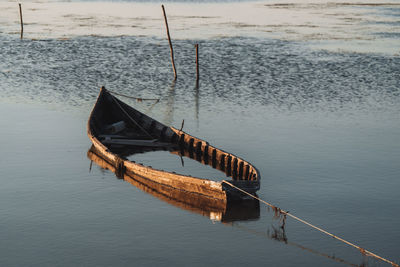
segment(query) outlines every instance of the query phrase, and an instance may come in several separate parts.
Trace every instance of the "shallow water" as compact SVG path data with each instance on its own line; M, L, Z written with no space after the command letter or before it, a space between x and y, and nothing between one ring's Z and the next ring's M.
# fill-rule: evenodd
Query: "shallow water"
M373 53L336 53L311 49L303 43L266 38L235 37L212 39L188 39L174 41L179 79L174 84L167 41L154 37L75 37L68 40L20 40L9 34L0 34L0 126L1 153L0 160L0 266L60 266L83 265L109 266L222 265L323 266L353 265L386 266L382 263L362 256L358 251L289 219L286 223L286 240L272 234L281 225L272 212L261 205L259 219L226 223L174 206L116 178L114 174L93 164L91 170L87 152L91 144L86 135L86 122L100 87L104 85L110 90L138 97L161 98L158 104L121 99L161 121L179 128L184 118L184 130L253 163L260 170L262 179L259 197L380 255L399 262L399 225L400 128L400 57ZM140 160L156 167L182 171L178 156L174 162L154 160L154 154L140 154ZM200 85L195 84L194 43L200 43ZM190 167L200 176L214 171L194 162Z
M163 122L177 126L185 119L185 130L253 163L261 171L262 181L259 197L388 258L398 260L397 245L400 239L397 229L400 212L398 202L400 145L399 100L399 58L372 54L343 54L311 51L295 43L267 39L231 38L201 41L201 76L199 88L195 87L193 48L195 40L177 41L175 46L179 79L173 84L166 41L153 38L124 37L112 38L81 37L70 40L22 41L1 35L3 46L0 56L2 103L1 107L2 143L0 205L1 217L1 265L9 266L32 265L166 265L220 265L265 264L289 266L338 265L336 257L352 264L360 265L365 261L359 252L288 219L286 226L287 242L277 242L271 234L280 224L262 205L260 219L230 224L214 224L209 219L163 202L118 179L112 173L93 166L89 173L90 162L85 155L91 144L85 134L85 123L100 86L104 84L111 90L142 97L161 97L160 103L125 101ZM151 154L142 154L143 161L152 161ZM368 264L383 265L370 259Z
M400 58L375 54L334 53L308 50L298 43L267 39L245 38L223 38L216 40L187 40L175 42L176 63L180 80L176 84L172 84L168 44L165 40L143 37L128 37L106 38L84 37L62 41L58 40L20 41L8 36L1 36L1 40L4 45L2 49L0 68L4 98L23 98L79 106L93 102L100 86L105 85L108 89L142 97L159 98L170 106L197 107L196 101L200 98L208 104L209 109L234 107L241 106L244 112L250 108L267 108L278 111L311 111L328 112L347 109L366 112L383 111L396 113L399 109L397 104L399 100L400 72L398 67ZM197 93L195 82L194 45L197 41L200 45L200 65L201 79L200 88Z
M225 173L212 168L209 166L205 166L201 163L195 160L188 157L182 157L182 160L177 154L173 154L168 151L155 151L153 152L149 152L142 154L136 154L128 157L129 160L137 162L142 164L146 166L151 166L154 168L163 170L171 172L173 171L177 173L186 175L190 175L194 177L200 177L205 178L216 181L221 181L226 178Z

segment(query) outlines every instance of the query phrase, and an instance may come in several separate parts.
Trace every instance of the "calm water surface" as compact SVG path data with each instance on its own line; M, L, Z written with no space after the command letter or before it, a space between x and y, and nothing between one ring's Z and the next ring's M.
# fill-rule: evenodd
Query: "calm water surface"
M111 90L135 96L161 98L160 103L125 101L163 122L179 127L184 118L186 131L253 163L261 171L262 181L259 197L380 255L399 262L400 222L399 188L400 179L400 57L375 54L333 53L306 49L299 43L257 38L224 38L205 40L183 40L175 42L178 79L173 85L166 40L144 37L118 37L108 38L82 37L65 40L22 41L6 35L0 35L1 50L0 55L0 141L2 152L0 158L0 266L122 266L209 265L333 266L350 265L386 266L380 262L365 258L358 251L289 219L286 223L286 242L276 240L272 234L280 224L271 211L261 205L259 219L221 223L166 203L115 177L111 172L90 164L86 154L91 144L86 135L86 122L101 84ZM141 154L138 160L156 167L182 171L179 158L164 160L162 154ZM196 89L193 47L196 42L200 42L200 86ZM213 170L185 162L184 171L205 175L214 174Z

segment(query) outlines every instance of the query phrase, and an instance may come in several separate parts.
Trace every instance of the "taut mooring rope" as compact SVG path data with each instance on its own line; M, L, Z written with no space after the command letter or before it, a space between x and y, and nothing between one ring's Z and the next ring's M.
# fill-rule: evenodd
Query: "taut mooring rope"
M336 239L345 243L346 244L358 249L361 253L365 255L374 257L380 260L390 264L396 267L400 267L400 265L392 261L388 260L361 247L330 233L318 227L299 218L265 201L247 192L224 180L222 182L250 196L255 199L256 199L265 204L284 215L288 216L319 231Z

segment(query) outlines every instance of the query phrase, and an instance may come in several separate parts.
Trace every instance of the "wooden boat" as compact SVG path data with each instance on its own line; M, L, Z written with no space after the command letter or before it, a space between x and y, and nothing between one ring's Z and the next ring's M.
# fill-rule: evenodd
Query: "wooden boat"
M189 157L224 172L227 177L232 177L231 184L251 194L255 194L260 187L260 175L257 169L248 162L234 155L217 148L202 140L175 128L167 126L144 114L124 103L102 87L100 93L89 118L87 126L87 133L92 142L97 154L109 163L114 166L116 175L122 177L126 174L136 177L137 182L147 185L162 185L189 193L196 194L225 203L229 200L242 199L247 196L226 183L160 170L131 161L127 160L124 155L126 148L132 147L144 149L154 149L159 148L170 149L181 156Z
M139 182L144 180L142 177L133 173L124 173L120 178L143 191L153 196L162 201L179 208L185 210L207 217L213 221L219 221L223 223L230 223L236 221L241 221L258 220L260 217L260 205L258 200L252 198L237 202L226 202L213 198L205 197L199 194L195 194L158 183L153 182L149 180L145 183ZM100 155L99 155L94 146L93 146L86 152L89 159L103 169L106 169L116 173L117 169ZM132 154L144 152L141 148L129 150Z

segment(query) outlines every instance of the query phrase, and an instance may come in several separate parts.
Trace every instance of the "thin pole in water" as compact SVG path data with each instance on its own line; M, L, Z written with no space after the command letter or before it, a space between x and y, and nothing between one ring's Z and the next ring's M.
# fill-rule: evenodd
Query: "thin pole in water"
M178 79L177 78L177 74L175 66L174 57L173 48L170 36L169 29L168 25L167 18L165 10L164 5L161 5L163 12L166 27L167 35L168 39L170 48L171 56L172 65L174 73L174 80Z
M21 3L19 3L19 7L20 19L21 28L20 39L23 39L23 21L22 10Z
M198 51L199 45L197 44L195 44L196 54L196 80L197 84L199 80L199 58Z

